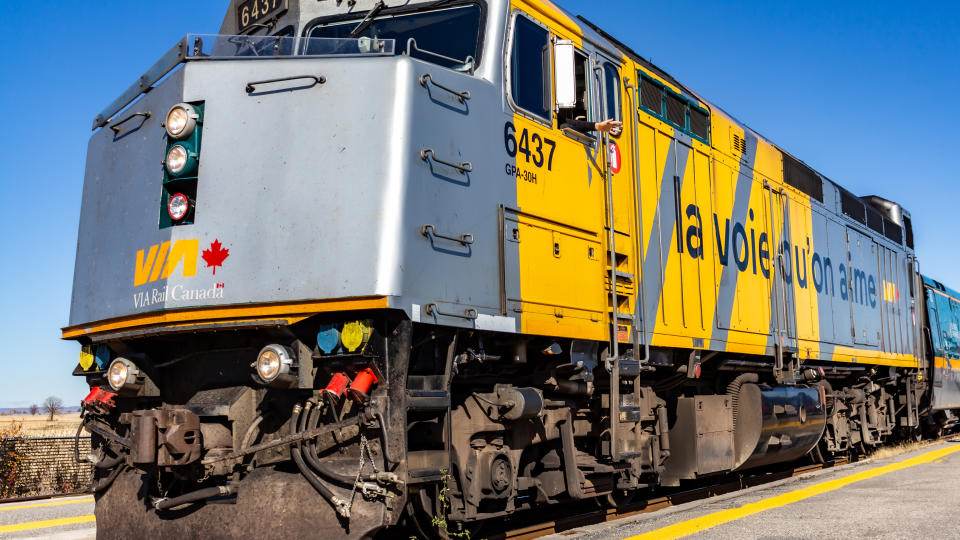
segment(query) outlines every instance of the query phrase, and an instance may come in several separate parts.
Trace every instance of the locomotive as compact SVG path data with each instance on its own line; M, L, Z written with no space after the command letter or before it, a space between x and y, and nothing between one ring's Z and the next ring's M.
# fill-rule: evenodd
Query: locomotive
M592 499L616 506L649 489L811 456L818 460L951 428L960 405L960 295L920 275L909 211L879 196L857 197L709 102L587 20L537 0L232 0L218 34L187 35L95 119L88 150L69 325L61 335L82 345L74 375L87 378L83 425L93 436L98 534L102 538L283 535L327 538L389 536L401 525L441 538L550 504ZM607 118L623 120L620 133L574 129Z

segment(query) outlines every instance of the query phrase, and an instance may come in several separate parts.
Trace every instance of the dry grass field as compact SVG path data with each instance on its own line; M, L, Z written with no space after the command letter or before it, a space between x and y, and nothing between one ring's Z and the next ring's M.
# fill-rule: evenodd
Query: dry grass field
M80 416L77 412L70 414L60 414L55 416L53 421L49 421L49 415L43 414L34 416L28 415L20 415L0 416L0 431L5 431L13 425L22 424L21 435L27 437L51 437L74 436L80 423Z

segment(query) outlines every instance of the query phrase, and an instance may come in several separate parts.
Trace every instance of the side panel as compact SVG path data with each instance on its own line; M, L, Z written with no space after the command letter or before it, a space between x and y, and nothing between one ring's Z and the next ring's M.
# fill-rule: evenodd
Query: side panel
M934 347L933 386L932 407L937 410L956 408L960 408L960 303L943 292L926 287L928 315Z
M878 302L876 277L878 273L878 248L877 243L867 236L853 229L848 229L850 257L850 264L848 270L848 288L852 310L855 330L856 334L854 340L856 344L880 347L880 317L876 309Z

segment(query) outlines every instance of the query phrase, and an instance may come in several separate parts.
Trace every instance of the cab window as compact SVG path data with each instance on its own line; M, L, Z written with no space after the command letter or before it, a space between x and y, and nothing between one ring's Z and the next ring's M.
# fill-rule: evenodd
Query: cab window
M589 81L588 77L589 71L589 58L578 50L574 56L575 81L576 103L573 107L560 109L558 113L558 126L563 128L568 121L575 120L589 121Z
M529 113L549 121L551 113L551 94L549 82L549 32L523 16L518 16L515 21L510 68L510 77L511 95L515 105Z
M621 103L620 105L621 94L620 77L617 69L611 63L605 63L603 67L605 91L605 119L609 118L617 120L621 120Z
M452 69L464 71L473 69L478 59L480 43L481 9L479 5L471 4L449 8L408 13L390 14L376 14L370 21L365 22L363 17L353 20L318 24L309 31L308 38L338 38L343 39L364 37L395 40L395 54L403 54ZM318 43L310 43L306 54L317 53L311 47L323 47Z

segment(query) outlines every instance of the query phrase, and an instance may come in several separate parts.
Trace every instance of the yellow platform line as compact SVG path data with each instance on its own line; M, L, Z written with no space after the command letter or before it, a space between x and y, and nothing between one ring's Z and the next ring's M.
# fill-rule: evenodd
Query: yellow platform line
M54 519L30 522L0 526L0 533L7 533L12 532L33 530L75 524L91 522L95 522L95 516L91 514L82 516Z
M29 504L14 506L0 506L0 512L5 511L19 510L33 508L74 504L90 502L94 502L93 496L80 499L55 501L40 503Z
M662 540L679 538L705 530L755 514L771 509L783 506L824 493L835 490L854 483L873 478L892 472L935 461L960 450L960 445L955 445L922 454L905 460L857 473L844 477L813 485L739 507L709 514L632 537L627 540Z

